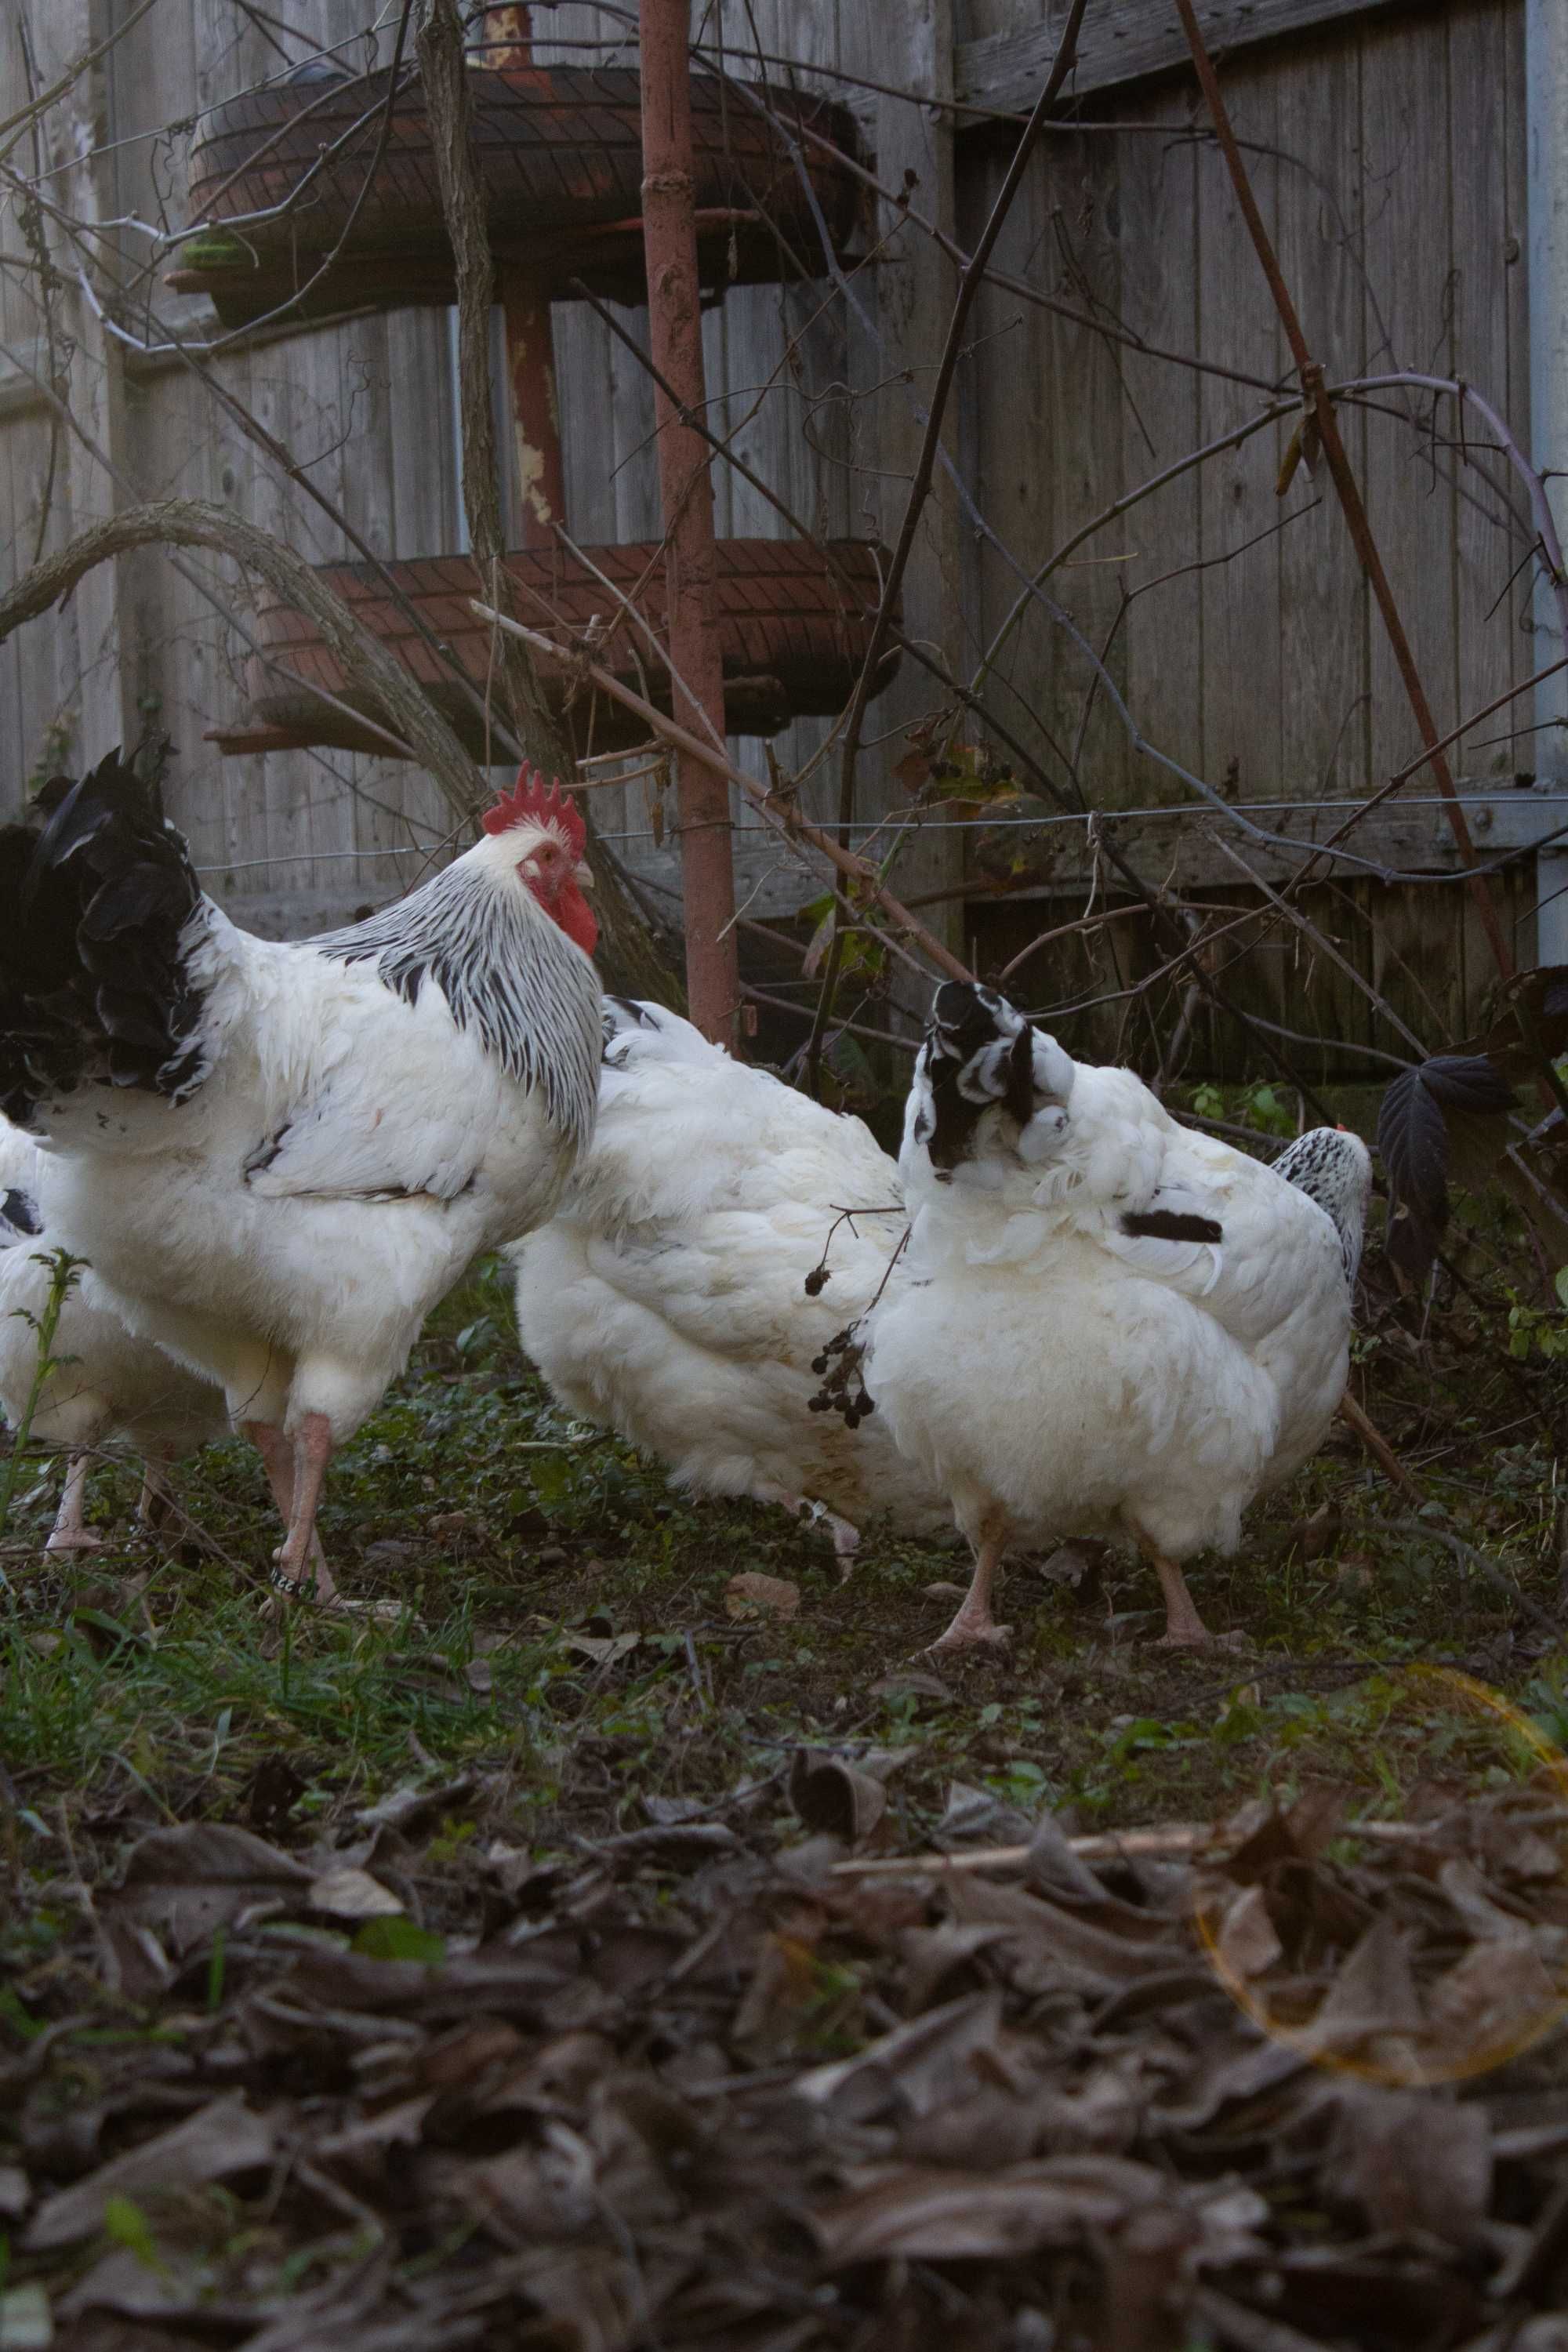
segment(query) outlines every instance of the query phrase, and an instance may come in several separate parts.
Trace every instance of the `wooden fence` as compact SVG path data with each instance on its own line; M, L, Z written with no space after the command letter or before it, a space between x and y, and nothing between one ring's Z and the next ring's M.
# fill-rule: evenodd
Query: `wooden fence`
M1141 486L1254 419L1288 378L1287 355L1164 0L1102 0L1089 8L1078 79L1083 125L1048 133L1005 232L974 325L905 599L907 627L992 714L991 751L1031 793L1015 811L961 810L926 827L900 866L900 887L993 963L1109 885L1103 826L1115 825L1147 878L1216 905L1247 900L1237 854L1271 879L1282 853L1188 818L1196 774L1270 833L1318 829L1415 757L1419 744L1327 483L1302 467L1280 496L1289 410L1146 498ZM383 555L462 548L449 318L414 310L233 345L208 363L169 346L210 332L210 312L167 292L148 228L180 225L187 129L197 112L320 44L363 66L377 53L358 0L286 0L267 17L226 0L158 0L9 158L47 201L1 198L0 257L53 256L58 277L0 265L0 560L15 572L116 502L175 491L228 502L318 561L348 553L342 536L214 399L215 383L252 413ZM1202 11L1281 260L1331 383L1413 372L1474 383L1530 446L1522 0L1405 7L1367 0L1225 0ZM947 0L756 0L693 16L705 47L733 73L813 76L853 103L886 198L868 208L865 264L849 284L732 289L706 320L713 411L742 456L816 530L894 536L957 273L1011 152L1007 117L1033 102L1066 10L1058 0L973 0L956 26ZM15 805L32 779L160 722L177 747L170 801L218 896L258 927L303 931L408 883L441 829L435 796L410 768L331 752L220 759L206 733L240 719L245 584L218 562L130 557L0 648L0 793ZM1440 724L1449 727L1537 667L1524 501L1495 457L1472 465L1452 406L1400 385L1344 407L1347 437ZM571 532L580 542L658 536L650 393L635 358L588 310L555 309ZM1394 885L1345 870L1310 903L1343 950L1423 1037L1462 1030L1489 977L1473 916L1454 880ZM1546 833L1528 698L1471 731L1456 754L1488 850ZM0 121L132 11L126 0L12 0L0 52ZM1352 1045L1384 1037L1365 996L1282 926L1237 985L1281 1021L1312 982L1314 1025ZM906 729L943 706L942 690L910 658L873 711L861 824L903 810ZM1356 840L1379 866L1451 877L1453 850L1426 787ZM822 887L741 819L739 880L749 919L786 916ZM81 288L82 248L51 225L49 203L107 224L100 247L144 292L110 328ZM625 56L626 16L577 1L536 12L541 57ZM637 784L600 816L652 888L675 892L679 870ZM1150 947L1129 924L1111 960L1072 951L1039 969L1056 1001L1134 978ZM716 470L721 531L782 534L779 515L724 466ZM1534 951L1533 877L1526 860L1500 884L1522 961ZM825 740L826 722L798 721L773 749L794 769ZM806 787L814 811L837 806L826 768ZM1095 828L1067 808L1079 789L1102 815Z

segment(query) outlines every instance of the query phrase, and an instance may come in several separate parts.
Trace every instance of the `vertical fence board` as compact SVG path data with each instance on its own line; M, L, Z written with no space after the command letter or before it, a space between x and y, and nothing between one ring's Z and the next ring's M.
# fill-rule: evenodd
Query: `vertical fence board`
M1279 512L1301 514L1279 536L1281 762L1288 797L1337 797L1363 789L1370 737L1368 650L1369 594L1326 468L1300 465ZM1279 256L1311 349L1333 383L1363 372L1365 329L1362 261L1360 56L1354 40L1319 46L1279 67L1278 88L1282 152ZM1350 460L1359 478L1364 471L1364 426L1359 410L1342 404L1338 414Z
M1514 270L1508 265L1506 211L1497 199L1506 184L1506 15L1494 6L1469 1L1448 15L1453 341L1456 372L1509 413L1508 303ZM1509 504L1521 504L1520 487L1500 457L1486 457L1472 467L1458 455L1454 541L1457 696L1459 713L1480 708L1513 681L1520 646L1507 585L1529 542L1510 522ZM1508 775L1514 767L1510 714L1505 712L1477 729L1457 755L1468 776ZM1464 425L1464 435L1484 444L1488 436L1472 417ZM1452 438L1459 430L1451 402L1442 411ZM1491 93L1493 103L1477 104L1481 91Z
M1371 372L1405 367L1448 374L1453 363L1447 44L1441 37L1414 42L1398 25L1368 26L1362 35L1367 268L1371 303L1368 360ZM1407 415L1368 415L1366 484L1370 516L1408 638L1441 730L1458 719L1452 551L1456 501L1446 470L1434 463L1428 434L1431 401L1395 393L1386 405ZM1372 772L1384 774L1408 760L1416 744L1412 717L1384 628L1371 631Z
M1114 574L1134 598L1124 623L1128 701L1150 739L1190 769L1203 770L1203 646L1193 576L1163 580L1177 564L1200 560L1200 484L1190 472L1138 505L1085 550L1090 556L1126 551L1128 560ZM1172 90L1136 112L1142 120L1118 140L1122 310L1128 327L1161 350L1192 353L1197 349L1199 257L1194 238L1195 152L1185 135L1192 108L1185 90ZM1203 387L1197 372L1129 352L1122 355L1124 480L1131 488L1188 455L1201 441ZM1150 801L1164 789L1148 771L1132 783L1137 795ZM1169 137L1159 136L1156 124L1169 124Z
M1284 761L1280 730L1280 551L1275 480L1286 435L1274 427L1205 465L1201 477L1201 548L1205 567L1196 583L1203 638L1205 776L1216 789L1239 799L1265 798L1296 788L1300 780ZM1222 159L1207 146L1199 157L1197 179L1201 351L1204 358L1268 383L1279 379L1286 364L1283 339ZM1238 136L1249 144L1247 160L1260 208L1272 234L1278 234L1280 182L1279 89L1276 76L1265 66L1247 65L1226 75L1227 101ZM1213 375L1203 378L1202 432L1205 442L1238 423L1258 406L1258 392Z

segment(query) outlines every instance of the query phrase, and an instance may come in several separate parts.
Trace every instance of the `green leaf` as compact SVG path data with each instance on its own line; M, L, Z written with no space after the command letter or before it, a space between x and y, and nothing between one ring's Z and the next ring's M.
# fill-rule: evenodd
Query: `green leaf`
M538 1504L547 1514L565 1501L571 1494L573 1484L572 1471L566 1460L545 1455L539 1458L532 1467L531 1474L534 1496Z
M30 2041L45 2029L43 2025L30 2015L12 1986L0 1986L0 2018L25 2040Z
M837 919L837 900L830 898L826 909L815 926L802 965L802 976L809 980L816 977L826 957Z
M142 2209L132 2200L113 2194L106 2200L102 2224L106 2235L129 2251L147 2268L159 2272L164 2267L158 2254L149 2221Z
M1554 1287L1560 1302L1564 1307L1568 1307L1568 1264L1558 1268L1554 1277Z
M441 1963L446 1958L445 1939L401 1915L378 1917L366 1922L353 1938L353 1949L361 1955L382 1959L416 1961L433 1966Z

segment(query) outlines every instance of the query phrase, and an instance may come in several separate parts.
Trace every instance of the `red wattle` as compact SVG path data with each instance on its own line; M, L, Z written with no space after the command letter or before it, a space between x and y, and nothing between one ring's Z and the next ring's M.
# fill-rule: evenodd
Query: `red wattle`
M598 923L583 892L574 884L567 881L558 893L552 911L557 923L584 953L593 956L598 937Z

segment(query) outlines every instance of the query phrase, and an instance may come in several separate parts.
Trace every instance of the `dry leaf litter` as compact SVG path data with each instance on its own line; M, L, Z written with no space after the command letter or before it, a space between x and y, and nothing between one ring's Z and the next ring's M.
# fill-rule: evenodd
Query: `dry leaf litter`
M0 2222L10 2238L0 2346L91 2352L416 2352L469 2346L557 2352L1178 2352L1182 2349L1568 2352L1567 1906L1562 1823L1539 1789L1473 1802L1458 1790L1423 1791L1408 1838L1376 1845L1344 1835L1342 1798L1318 1790L1284 1815L1258 1804L1195 1863L1118 1853L1086 1862L1048 1814L1011 1868L847 1876L845 1856L891 1852L886 1776L875 1756L795 1758L785 1843L766 1783L714 1808L649 1799L644 1827L545 1862L510 1841L502 1783L405 1790L314 1850L208 1822L79 1835L47 1899L78 1919L76 1936L11 1983L0 2032ZM957 1790L945 1843L994 1825L994 1806ZM456 1861L429 1845L456 1806L479 1827Z

